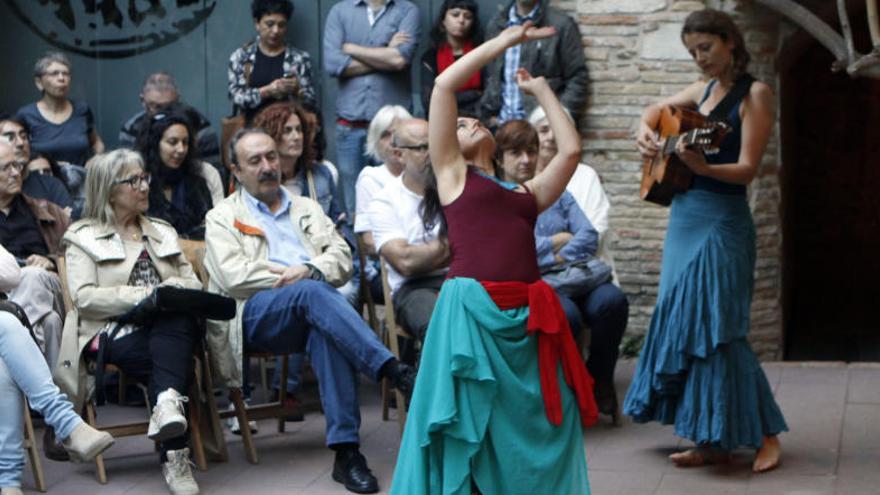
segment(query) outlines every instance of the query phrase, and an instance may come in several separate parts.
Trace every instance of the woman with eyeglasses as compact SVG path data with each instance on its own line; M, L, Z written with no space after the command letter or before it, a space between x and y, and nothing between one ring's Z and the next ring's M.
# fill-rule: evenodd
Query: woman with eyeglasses
M193 373L193 348L201 330L192 316L176 313L161 313L145 326L127 324L118 329L115 320L149 296L158 286L174 286L198 290L202 285L179 246L177 233L168 222L146 216L150 199L150 178L138 153L123 148L93 157L90 162L86 182L87 197L82 218L68 229L64 237L68 288L74 303L73 314L69 313L62 339L61 362L55 373L55 380L80 411L88 390L86 379L87 362L96 360L99 349L107 363L116 365L128 375L149 385L149 403L153 406L147 437L159 442L160 460L170 493L199 493L190 469L186 413L187 393Z
M50 52L36 61L34 68L34 83L42 95L40 99L19 109L17 115L25 120L30 130L32 151L45 154L61 163L83 165L89 157L104 150L104 144L96 130L92 111L86 102L69 99L72 65L68 58L60 52Z
M193 142L194 133L189 118L182 108L175 105L150 117L137 139L136 149L143 156L147 170L154 181L151 188L148 215L168 221L183 238L203 240L205 215L212 207L224 198L222 180L215 168L197 158L198 149Z

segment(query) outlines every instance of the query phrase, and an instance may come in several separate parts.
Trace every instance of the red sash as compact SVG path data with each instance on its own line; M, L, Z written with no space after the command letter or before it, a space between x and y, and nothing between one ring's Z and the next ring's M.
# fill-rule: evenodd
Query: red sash
M523 282L480 282L497 306L503 310L529 306L527 333L537 333L538 355L541 385L547 419L554 425L561 425L562 416L561 395L557 378L557 366L561 359L566 384L572 388L576 397L583 425L590 426L598 420L598 411L593 394L593 380L586 368L575 343L563 310L556 295L550 286L540 280L530 284Z

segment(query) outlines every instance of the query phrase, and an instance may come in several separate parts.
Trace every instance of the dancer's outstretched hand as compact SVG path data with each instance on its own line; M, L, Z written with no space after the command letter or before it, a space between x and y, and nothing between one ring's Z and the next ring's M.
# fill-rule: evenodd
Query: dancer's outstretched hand
M556 35L556 29L552 26L547 26L538 28L533 25L532 21L528 21L523 24L511 26L507 28L499 34L499 38L503 38L508 46L513 46L517 44L532 40L547 38Z
M536 91L538 91L544 87L549 87L549 86L546 80L543 76L539 77L533 77L525 68L519 68L516 73L517 84L520 90L529 95L536 95Z

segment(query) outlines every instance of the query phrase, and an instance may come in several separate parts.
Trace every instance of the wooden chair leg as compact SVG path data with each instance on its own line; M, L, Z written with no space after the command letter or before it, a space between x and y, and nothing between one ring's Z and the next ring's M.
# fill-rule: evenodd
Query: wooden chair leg
M211 460L221 462L228 462L228 451L222 425L220 419L219 410L214 395L214 385L210 370L208 358L207 353L203 361L205 368L203 375L203 389L204 397L207 405L208 419L207 425L210 433L211 439L209 443Z
M384 378L381 383L381 390L382 412L382 421L388 421L389 417L390 399L391 396L388 378Z
M95 457L96 471L97 478L100 484L107 484L107 478L103 454L100 454ZM96 415L94 403L91 401L86 402L86 420L88 424L94 428L98 428L96 420Z
M251 432L249 427L247 413L242 391L239 387L230 391L230 397L233 403L237 419L238 419L243 443L244 444L246 459L252 464L258 464L258 458Z
M191 389L188 413L188 425L190 441L190 446L196 466L201 471L207 471L207 462L201 432L201 405L197 387L195 384Z
M283 407L285 403L287 394L287 382L289 371L289 359L287 355L277 358L281 363L281 371L279 379L279 405ZM277 421L277 430L280 434L285 432L285 416L281 415Z
M33 423L31 418L27 399L25 397L23 401L24 415L24 444L27 454L29 464L30 463L33 474L35 486L39 492L46 492L47 490L44 474L37 445L36 438L33 427Z
M126 405L127 401L126 400L127 378L124 372L120 368L117 372L117 401L119 405Z

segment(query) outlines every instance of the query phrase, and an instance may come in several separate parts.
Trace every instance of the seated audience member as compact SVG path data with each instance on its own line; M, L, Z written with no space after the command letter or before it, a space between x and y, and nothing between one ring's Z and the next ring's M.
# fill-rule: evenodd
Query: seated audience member
M618 356L618 348L627 324L628 316L628 302L621 290L609 281L602 284L580 298L571 298L562 294L558 294L561 303L573 332L579 332L585 322L591 328L590 352L586 365L595 382L594 392L600 412L607 414L616 414L617 400L613 384L614 370ZM595 254L598 241L598 234L580 208L571 194L565 191L556 202L538 216L535 230L539 269L543 270L559 263L584 259ZM496 135L497 149L496 159L500 165L503 180L521 184L535 176L539 149L539 140L535 128L525 120L513 120L503 124Z
M426 185L435 181L429 161L427 147L427 121L410 119L398 122L395 126L391 153L398 155L405 165L402 175L388 183L372 200L369 212L374 241L379 252L388 262L388 281L391 288L397 322L423 342L431 315L447 270L450 257L448 244L445 238L440 238L440 222L433 220L426 226L421 214Z
M148 215L168 221L183 238L200 240L204 239L204 225L205 213L224 198L221 176L213 166L197 158L198 150L192 144L192 131L189 120L179 106L172 106L152 115L144 124L137 142L137 150L142 156L152 181L150 185Z
M165 221L146 217L149 198L150 180L139 154L125 148L95 156L90 164L86 181L87 198L82 219L71 225L64 237L68 287L74 306L65 329L61 363L56 369L54 378L79 410L87 398L86 361L94 359L99 350L105 354L107 363L116 365L129 376L148 384L149 401L153 406L147 437L159 443L159 458L167 485L171 494L194 494L199 492L190 468L185 402L193 371L193 347L201 335L195 317L179 313L156 314L146 326L127 324L118 329L115 318L124 314L150 295L156 287L168 285L198 290L202 286L178 244L175 229Z
M596 255L613 267L613 261L610 253L605 247L606 236L609 226L609 217L610 204L599 177L593 168L581 162L576 169L566 188L572 195L599 235L598 247ZM539 140L539 147L537 169L537 173L541 173L546 166L557 152L557 148L554 134L548 123L544 110L539 105L530 113L528 121L537 129ZM571 118L571 114L566 111L567 115Z
M23 266L20 283L8 294L11 300L22 306L34 328L35 335L50 367L55 365L60 347L64 312L62 294L54 260L61 254L61 239L69 223L69 216L58 206L43 200L36 200L22 193L22 172L24 164L16 160L11 145L0 141L0 243L18 259L19 264Z
M229 322L209 322L209 345L212 349L219 381L228 386L241 386L243 351L256 351L282 353L307 352L318 379L326 422L327 445L336 452L332 478L358 494L378 492L378 484L359 449L358 371L377 381L386 377L407 395L411 393L416 371L396 360L342 295L333 288L348 280L352 265L349 247L317 203L307 198L289 194L281 185L279 156L274 139L261 129L242 129L231 139L233 172L241 187L208 213L206 235L207 249L206 262L211 290L235 298L237 302L237 316Z
M348 225L344 222L345 214L337 197L337 188L331 171L325 164L315 161L313 141L314 136L313 117L301 106L292 102L276 102L266 107L258 113L254 120L254 126L267 131L274 139L277 147L281 174L282 186L292 195L308 197L320 205L325 215L332 219L338 228L348 232ZM295 402L299 386L304 357L301 352L290 356L288 380L288 400ZM356 287L349 281L340 288L347 300L352 303L357 295ZM276 366L273 378L274 398L277 398L281 370ZM289 419L298 419L298 413Z
M0 310L0 402L0 490L3 495L21 495L20 483L25 461L23 442L23 415L22 392L27 397L30 407L42 414L46 423L56 431L65 450L76 459L83 461L90 460L111 446L114 441L110 434L96 430L84 422L52 380L52 376L26 326L12 313L4 308ZM19 283L20 269L13 256L0 245L0 292L9 292Z
M400 105L386 105L380 109L370 123L368 130L366 144L366 154L381 165L375 166L365 166L358 176L355 187L356 193L356 206L354 222L354 232L361 237L366 253L368 262L364 269L373 301L382 302L384 298L374 242L369 221L368 209L372 199L389 183L402 174L404 165L399 155L391 152L390 144L395 123L399 121L412 118L411 114Z
M198 150L200 158L211 163L219 163L220 148L218 137L207 118L194 108L181 102L176 82L173 76L165 72L157 72L147 76L144 81L140 95L140 99L143 109L127 120L121 128L118 138L121 147L134 148L138 137L150 117L172 104L178 104L191 120L190 124L195 133L195 146Z
M0 118L0 140L5 140L14 147L15 160L28 165L22 172L24 179L22 187L22 192L35 199L43 199L56 204L71 211L73 204L69 192L63 182L59 179L61 172L57 164L40 155L32 159L30 147L30 137L26 124L18 118L2 114ZM34 166L45 172L31 173L31 161L41 163L40 167Z
M250 122L260 109L276 101L283 100L295 100L313 105L318 103L312 79L311 59L309 53L286 44L288 24L294 12L293 2L289 0L252 0L251 12L257 34L256 38L233 52L230 56L228 70L228 93L236 111L244 114L246 122Z
M479 20L479 7L475 0L444 0L439 10L430 34L430 48L421 56L421 96L424 109L428 113L435 78L450 65L482 42L482 33ZM479 117L479 106L486 74L482 71L474 74L455 94L460 115Z
M91 156L104 150L104 145L95 128L93 115L87 103L69 99L72 66L66 56L58 52L49 52L37 61L34 68L35 85L42 94L41 100L21 107L16 115L26 126L30 133L30 145L32 153L39 153L58 162L64 174L61 178L74 198L76 205L73 210L78 211L83 201L82 182L85 174L84 165Z

